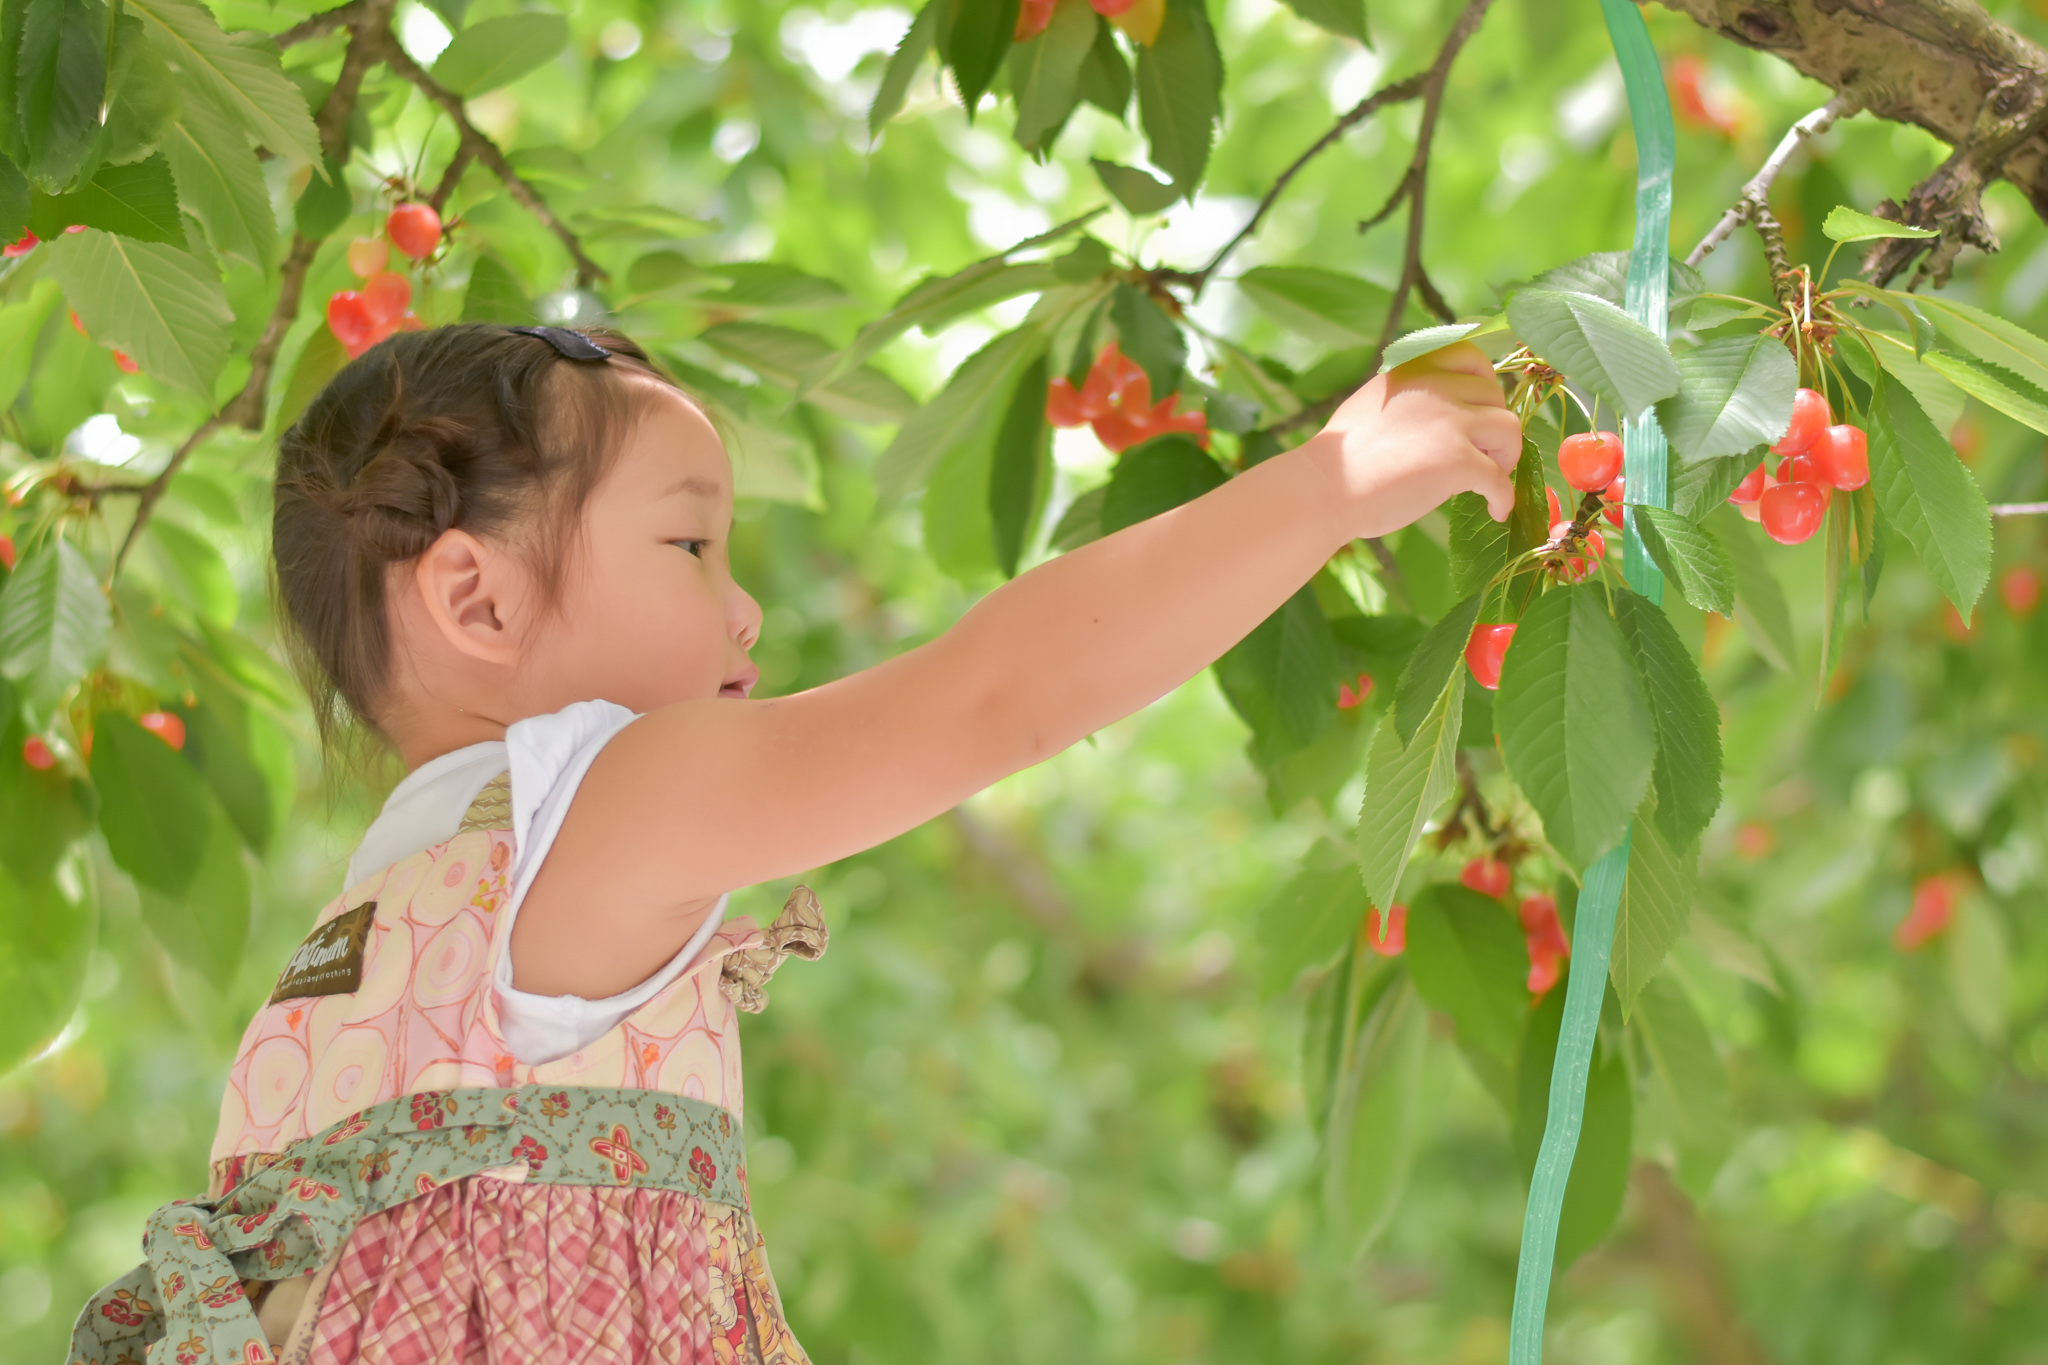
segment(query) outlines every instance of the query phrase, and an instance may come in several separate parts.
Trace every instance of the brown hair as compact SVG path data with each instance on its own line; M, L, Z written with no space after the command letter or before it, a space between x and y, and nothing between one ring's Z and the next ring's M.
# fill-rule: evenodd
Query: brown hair
M462 324L394 335L342 369L280 440L272 537L275 582L323 738L332 743L352 720L376 731L389 686L390 642L386 595L387 570L419 557L450 527L517 546L551 601L559 588L565 554L585 503L612 461L636 412L629 376L647 376L674 387L634 342L608 330L580 333L612 353L606 360L569 359L547 340L498 325Z

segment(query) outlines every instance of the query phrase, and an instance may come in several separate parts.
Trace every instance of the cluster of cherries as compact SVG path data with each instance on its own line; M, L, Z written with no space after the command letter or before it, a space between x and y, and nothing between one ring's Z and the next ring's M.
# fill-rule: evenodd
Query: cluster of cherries
M1864 487L1869 479L1866 432L1851 424L1835 424L1826 398L1815 390L1802 388L1796 393L1788 434L1770 449L1772 454L1781 457L1775 478L1768 476L1768 459L1750 473L1728 499L1750 519L1759 521L1771 539L1785 545L1803 543L1819 529L1832 489L1853 490Z
M1048 27L1059 0L1022 0L1014 32L1014 41L1024 42L1038 35ZM1097 14L1114 21L1141 4L1145 0L1089 0L1090 6Z
M1541 997L1556 985L1570 956L1570 944L1563 930L1554 897L1539 894L1522 898L1516 912L1524 934L1530 965L1525 985L1532 994ZM1459 883L1482 895L1505 903L1512 888L1512 870L1506 862L1489 854L1471 858L1460 871ZM1398 902L1390 906L1383 921L1378 907L1368 908L1364 937L1369 947L1384 956L1398 956L1404 951L1408 907Z
M1078 391L1064 375L1054 378L1047 387L1046 420L1055 427L1070 428L1090 425L1104 446L1117 453L1171 431L1192 435L1205 450L1209 445L1209 435L1204 414L1199 411L1176 412L1178 394L1170 394L1153 403L1150 380L1142 366L1124 356L1113 341L1100 349L1086 378Z
M425 203L400 204L387 215L384 236L355 237L345 253L351 270L364 281L360 289L336 291L325 307L329 329L353 359L398 330L418 330L424 325L410 309L414 287L406 274L387 268L391 245L416 262L432 255L442 241L442 224L436 209Z
M154 734L174 750L182 751L186 741L186 725L177 714L161 711L152 711L137 717L137 723L145 730ZM49 771L57 765L57 757L43 737L31 735L24 741L22 749L23 762L30 768L39 771ZM86 756L90 758L91 740L89 733L84 740Z

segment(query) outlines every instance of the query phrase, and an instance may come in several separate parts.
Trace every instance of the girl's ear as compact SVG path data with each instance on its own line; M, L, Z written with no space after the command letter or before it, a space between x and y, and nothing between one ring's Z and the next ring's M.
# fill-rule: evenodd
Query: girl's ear
M454 650L485 663L511 666L518 658L517 622L527 594L523 568L513 556L457 528L444 532L415 562L412 578L420 603L433 627Z

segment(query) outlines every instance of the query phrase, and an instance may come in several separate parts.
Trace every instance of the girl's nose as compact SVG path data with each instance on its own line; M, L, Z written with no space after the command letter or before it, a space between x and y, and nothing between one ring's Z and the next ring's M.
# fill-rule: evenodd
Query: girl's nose
M758 640L762 629L763 611L757 601L743 589L734 585L728 608L728 623L734 637L745 650L750 650Z

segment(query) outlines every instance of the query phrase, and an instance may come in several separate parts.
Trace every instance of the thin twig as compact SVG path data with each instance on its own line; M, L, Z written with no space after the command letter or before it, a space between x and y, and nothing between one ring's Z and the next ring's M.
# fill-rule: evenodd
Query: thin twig
M1989 509L1993 517L2004 517L2038 515L2048 515L2048 502L2014 503L1992 504Z
M586 286L600 279L608 278L608 273L585 253L576 234L554 214L536 190L517 173L498 146L469 120L462 98L439 84L394 42L389 42L383 59L392 70L415 86L450 117L459 131L462 147L491 171L504 183L514 199L560 240L576 263L579 284Z
M1757 172L1744 186L1736 201L1686 258L1686 265L1697 266L1759 207L1767 207L1770 189L1797 151L1810 139L1825 133L1838 121L1859 111L1861 102L1846 92L1837 94L1826 103L1793 124Z
M440 181L427 201L437 214L441 212L462 178L473 158L467 144L462 144L458 149L446 168Z
M352 0L346 4L314 15L289 28L274 35L273 40L280 50L321 37L353 24L363 11L366 0Z

